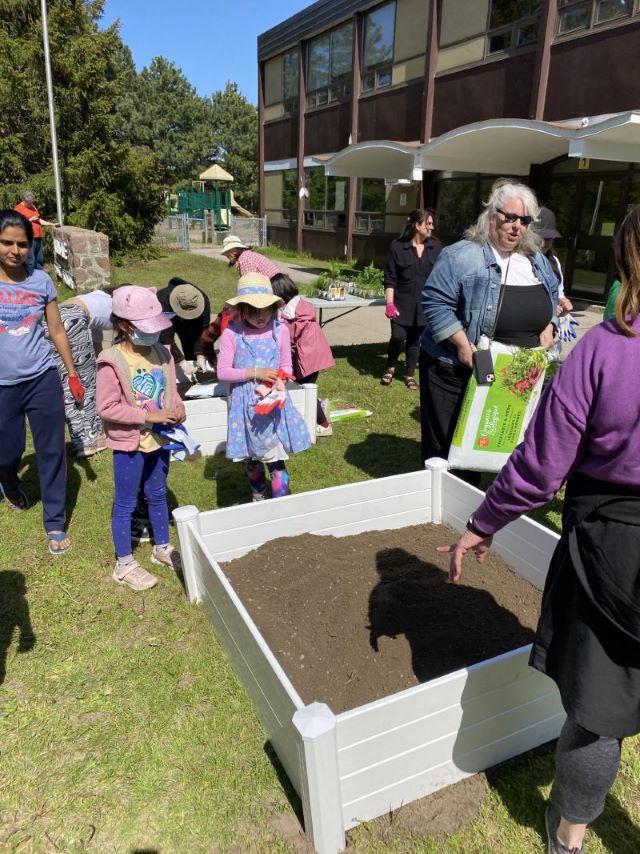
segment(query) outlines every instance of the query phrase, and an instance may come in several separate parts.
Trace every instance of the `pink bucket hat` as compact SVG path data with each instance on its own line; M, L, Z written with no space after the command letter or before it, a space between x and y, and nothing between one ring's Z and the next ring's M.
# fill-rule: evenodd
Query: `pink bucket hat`
M128 320L138 329L142 332L149 333L159 332L172 326L171 320L163 312L162 307L156 295L156 287L144 287L133 285L126 285L116 289L113 294L112 303L112 312L115 316Z

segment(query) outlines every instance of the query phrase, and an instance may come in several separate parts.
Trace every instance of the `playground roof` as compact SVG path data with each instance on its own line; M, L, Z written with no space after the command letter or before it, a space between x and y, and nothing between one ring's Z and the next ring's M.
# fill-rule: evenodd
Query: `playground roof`
M214 164L198 176L200 180L222 181L232 181L235 179L218 164Z

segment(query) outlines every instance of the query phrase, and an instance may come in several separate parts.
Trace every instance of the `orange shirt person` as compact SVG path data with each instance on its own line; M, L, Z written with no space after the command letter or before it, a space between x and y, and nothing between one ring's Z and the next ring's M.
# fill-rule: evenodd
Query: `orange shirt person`
M33 231L33 240L30 247L29 255L26 262L27 268L31 271L34 269L43 269L44 263L44 257L42 241L43 235L43 226L54 225L52 223L42 219L38 210L33 201L33 193L29 191L25 191L21 197L21 202L16 205L14 209L27 218L32 225Z

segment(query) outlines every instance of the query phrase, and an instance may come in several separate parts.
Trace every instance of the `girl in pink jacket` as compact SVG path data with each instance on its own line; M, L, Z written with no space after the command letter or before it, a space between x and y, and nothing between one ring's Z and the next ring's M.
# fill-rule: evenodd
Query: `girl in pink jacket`
M287 275L281 275L276 281L272 281L272 291L284 301L285 305L280 317L286 324L290 334L293 368L296 379L299 383L317 383L319 371L334 366L335 362L328 342L318 322L316 311L312 304L300 296L295 284ZM328 418L328 402L318 399L316 436L331 436L332 428Z
M104 424L107 446L113 449L114 499L112 514L112 533L117 560L112 578L118 583L127 585L135 590L150 589L159 581L132 557L131 521L141 486L147 500L154 541L151 563L180 569L180 556L169 542L169 523L166 486L170 452L164 448L165 438L153 432L154 425L174 425L182 423L186 416L184 406L177 394L175 366L168 348L158 343L160 332L171 325L156 296L156 289L125 285L114 291L112 307L114 346L102 352L98 358L97 407Z

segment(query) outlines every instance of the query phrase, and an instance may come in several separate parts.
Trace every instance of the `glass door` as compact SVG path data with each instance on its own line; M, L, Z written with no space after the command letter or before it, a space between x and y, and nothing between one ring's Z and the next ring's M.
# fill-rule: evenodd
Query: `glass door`
M613 265L612 240L619 223L621 196L623 188L623 179L589 177L582 179L581 203L572 261L571 292L588 298L603 299L607 284L611 277Z
M574 176L553 178L548 186L546 197L547 206L556 214L558 229L563 236L555 241L554 248L562 264L566 291L575 296L602 302L614 272L612 240L623 214L621 205L625 182L620 176Z

